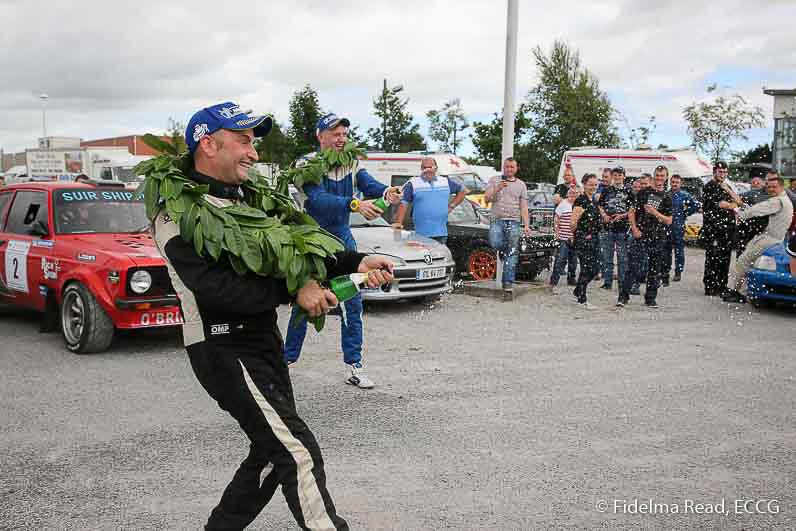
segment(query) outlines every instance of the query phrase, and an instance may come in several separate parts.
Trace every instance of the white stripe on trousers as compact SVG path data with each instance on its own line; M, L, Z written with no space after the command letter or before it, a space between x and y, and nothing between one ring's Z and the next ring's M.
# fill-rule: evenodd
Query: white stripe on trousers
M302 513L304 517L306 527L313 530L334 531L336 528L326 511L318 486L312 473L313 462L312 457L307 449L291 432L279 415L273 408L255 385L243 363L239 359L246 383L255 400L262 411L273 432L289 452L295 461L297 469L297 493Z

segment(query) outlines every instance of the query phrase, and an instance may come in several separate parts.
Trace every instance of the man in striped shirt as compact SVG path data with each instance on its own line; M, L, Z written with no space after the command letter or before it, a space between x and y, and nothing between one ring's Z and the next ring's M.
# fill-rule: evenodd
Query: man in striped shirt
M576 186L570 186L567 191L566 198L559 202L555 210L554 221L554 225L555 237L558 241L559 246L550 279L550 283L553 293L558 293L557 286L559 280L565 266L568 268L567 281L568 285L572 286L576 284L576 278L577 260L576 255L572 246L572 231L571 222L573 206L575 200L580 193Z

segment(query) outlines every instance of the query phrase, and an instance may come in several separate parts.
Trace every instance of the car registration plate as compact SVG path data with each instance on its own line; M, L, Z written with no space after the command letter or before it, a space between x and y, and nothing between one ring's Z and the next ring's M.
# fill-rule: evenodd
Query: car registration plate
M445 277L445 267L438 267L436 268L430 268L418 270L416 276L416 280L424 280L441 278Z

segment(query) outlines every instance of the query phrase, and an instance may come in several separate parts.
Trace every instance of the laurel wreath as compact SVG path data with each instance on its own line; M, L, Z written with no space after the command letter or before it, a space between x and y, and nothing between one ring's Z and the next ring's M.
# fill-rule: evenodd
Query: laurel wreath
M279 279L285 278L289 293L294 294L311 278L322 284L328 276L324 260L345 248L340 240L320 227L313 218L297 209L288 194L289 185L319 184L328 171L351 167L362 152L349 143L343 151L324 150L302 166L285 171L278 177L276 189L272 188L263 176L252 170L247 181L242 184L243 198L241 202L224 207L207 195L209 187L188 178L193 165L192 156L186 152L180 154L175 146L153 135L144 135L144 142L163 154L140 163L134 169L136 175L143 175L145 179L136 192L138 198L143 197L148 219L152 222L163 207L179 228L179 232L184 241L192 243L197 254L218 261L226 260L240 276L248 272ZM321 316L312 321L318 331L322 330L325 318Z

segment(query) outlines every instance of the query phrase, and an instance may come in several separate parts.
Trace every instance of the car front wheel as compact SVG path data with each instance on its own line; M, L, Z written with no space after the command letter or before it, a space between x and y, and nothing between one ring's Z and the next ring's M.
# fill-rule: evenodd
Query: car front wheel
M77 283L72 283L64 291L61 306L61 327L66 346L70 351L81 354L101 352L107 349L113 340L114 330L113 323L96 299L84 285Z

